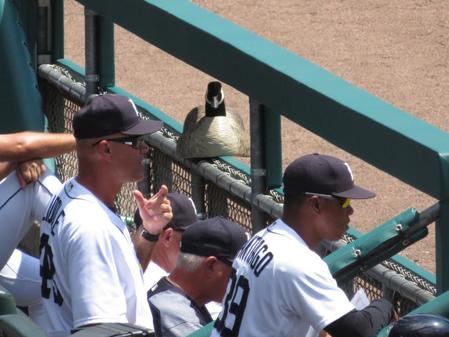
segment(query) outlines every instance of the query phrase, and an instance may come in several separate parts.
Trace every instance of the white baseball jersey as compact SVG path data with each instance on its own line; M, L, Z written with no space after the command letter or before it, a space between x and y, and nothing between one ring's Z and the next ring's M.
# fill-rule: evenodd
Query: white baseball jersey
M38 181L29 184L21 188L16 175L16 170L12 172L0 182L0 227L3 234L0 237L0 269L4 267L9 258L20 241L30 228L34 220L40 221L49 202L52 196L60 190L61 184L57 178L48 170L40 177Z
M27 307L29 316L31 320L43 329L47 327L48 317L44 308L40 294L41 290L41 279L39 271L39 260L32 256L25 254L16 248L5 266L0 271L0 284L14 296L15 301L17 306Z
M119 217L73 178L65 183L59 194L54 197L50 203L41 225L40 259L42 282L42 297L50 318L49 329L55 335L68 335L71 329L86 325L111 322L135 324L147 328L153 328L152 319L145 292L142 272L127 227Z
M223 303L223 309L216 322L211 336L232 337L236 336L255 337L264 337L317 336L319 331L354 308L343 291L338 287L325 262L307 246L298 234L281 220L277 220L274 224L258 233L244 245L234 261L229 283Z

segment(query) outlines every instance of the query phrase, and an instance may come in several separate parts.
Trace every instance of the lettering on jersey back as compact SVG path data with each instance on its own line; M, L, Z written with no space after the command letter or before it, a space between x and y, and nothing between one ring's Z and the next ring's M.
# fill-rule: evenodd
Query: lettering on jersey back
M64 211L59 212L61 208L62 204L62 200L57 196L53 198L47 211L47 212L43 218L43 222L44 221L50 224L51 230L51 234L54 235L54 227L59 224L59 220L64 217Z
M63 298L57 286L54 276L56 271L53 259L53 253L51 245L49 241L49 235L43 232L40 238L40 276L42 277L41 290L41 297L49 299L51 294L53 294L53 299L55 303L61 306L63 303ZM56 195L51 201L43 220L50 225L50 232L53 237L55 234L54 229L60 222L64 218L65 214L63 210L61 210L62 204L62 200Z
M62 306L63 299L61 294L54 281L53 277L56 271L53 261L53 253L51 247L48 242L50 237L47 234L43 233L41 237L40 244L41 265L40 266L40 276L42 277L41 290L41 297L49 299L52 291L53 293L53 298L55 303ZM49 283L52 282L52 284Z
M240 251L237 256L248 264L253 271L255 276L258 277L273 258L273 253L270 251L268 251L268 246L262 238L258 236L255 236L245 244Z

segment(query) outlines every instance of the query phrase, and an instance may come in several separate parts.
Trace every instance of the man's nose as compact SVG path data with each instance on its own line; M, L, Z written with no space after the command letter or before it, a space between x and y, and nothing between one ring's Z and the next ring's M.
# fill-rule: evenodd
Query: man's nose
M350 205L346 208L348 215L349 216L350 216L354 213L354 209L353 209L352 205Z

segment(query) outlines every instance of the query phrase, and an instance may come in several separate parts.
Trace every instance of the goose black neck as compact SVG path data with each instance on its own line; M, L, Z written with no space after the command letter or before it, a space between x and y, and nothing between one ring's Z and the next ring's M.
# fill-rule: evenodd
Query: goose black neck
M207 117L224 116L226 115L224 96L221 83L216 81L209 83L206 94L205 107L205 113Z

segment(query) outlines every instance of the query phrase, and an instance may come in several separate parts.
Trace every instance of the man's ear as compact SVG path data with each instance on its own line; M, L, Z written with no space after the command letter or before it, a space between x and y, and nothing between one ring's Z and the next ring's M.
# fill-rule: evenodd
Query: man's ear
M206 266L208 271L214 271L217 267L217 263L218 259L214 256L209 256L205 259L204 263Z
M102 157L110 157L111 155L111 149L108 141L106 140L102 140L96 145L97 151L97 153Z
M312 209L317 213L319 213L321 212L321 208L320 199L318 196L313 196L307 199L309 200L307 201Z
M173 238L173 229L171 228L165 228L167 229L163 230L159 238L165 247L168 247Z

